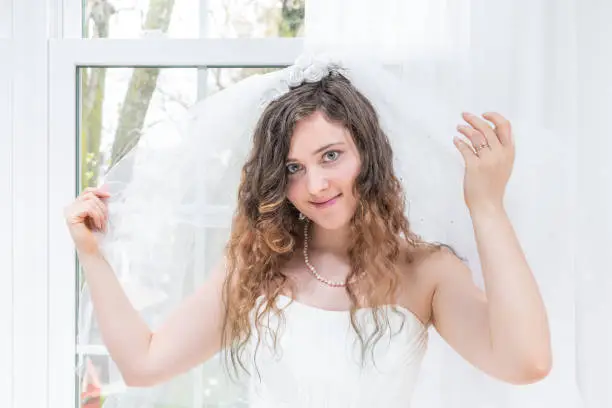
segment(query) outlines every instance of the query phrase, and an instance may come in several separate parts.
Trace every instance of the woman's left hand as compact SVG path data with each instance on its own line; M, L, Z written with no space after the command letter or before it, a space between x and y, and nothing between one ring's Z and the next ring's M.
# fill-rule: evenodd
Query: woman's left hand
M457 129L472 143L468 143L457 137L453 138L455 145L462 155L466 164L464 182L464 196L466 204L471 212L489 209L496 209L503 208L503 200L506 186L511 175L515 156L515 149L510 122L499 113L486 113L481 115L487 120L494 124L495 128L481 118L469 113L463 113L464 120L471 126L459 125Z

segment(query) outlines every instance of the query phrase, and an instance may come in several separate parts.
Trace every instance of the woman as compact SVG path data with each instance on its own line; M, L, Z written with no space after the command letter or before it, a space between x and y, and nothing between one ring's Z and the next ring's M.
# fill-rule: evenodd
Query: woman
M86 189L66 211L66 219L88 282L103 340L129 386L149 386L172 378L203 362L222 350L237 373L242 367L251 374L251 406L407 406L427 344L428 327L432 324L451 347L472 364L491 376L513 384L533 383L545 377L551 368L550 336L544 304L504 207L504 192L512 171L515 151L510 123L500 114L462 115L467 124L457 127L469 142L453 139L465 163L464 197L473 225L486 288L483 292L473 283L470 270L449 247L424 241L412 229L405 214L405 193L394 169L393 149L371 101L348 79L352 75L335 62L308 59L286 69L286 81L266 97L265 108L255 127L251 153L242 170L237 207L224 260L217 265L208 281L180 305L158 330L153 333L129 302L93 233L107 230L109 193L101 189Z

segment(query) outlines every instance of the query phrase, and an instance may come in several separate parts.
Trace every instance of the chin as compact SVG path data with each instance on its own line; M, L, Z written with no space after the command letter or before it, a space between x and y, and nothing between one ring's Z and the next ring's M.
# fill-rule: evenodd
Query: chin
M341 229L347 226L348 224L349 223L341 222L336 222L324 221L322 222L314 220L313 219L313 223L319 228L324 229L322 230L332 231Z
M330 230L330 231L342 229L350 225L351 219L352 217L348 215L339 216L339 215L331 217L315 217L310 220L318 227L325 230Z

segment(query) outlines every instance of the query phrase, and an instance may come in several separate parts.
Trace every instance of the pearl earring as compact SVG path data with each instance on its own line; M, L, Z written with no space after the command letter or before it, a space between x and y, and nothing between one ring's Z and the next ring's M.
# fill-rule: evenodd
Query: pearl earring
M306 218L304 214L300 212L298 217L300 221L304 221Z

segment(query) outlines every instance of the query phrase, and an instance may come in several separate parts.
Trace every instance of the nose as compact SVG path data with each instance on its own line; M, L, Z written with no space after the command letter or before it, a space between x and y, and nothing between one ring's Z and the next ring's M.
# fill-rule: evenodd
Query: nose
M321 192L325 190L329 187L329 183L325 175L321 170L315 169L311 169L307 175L307 189L311 195L317 195Z

